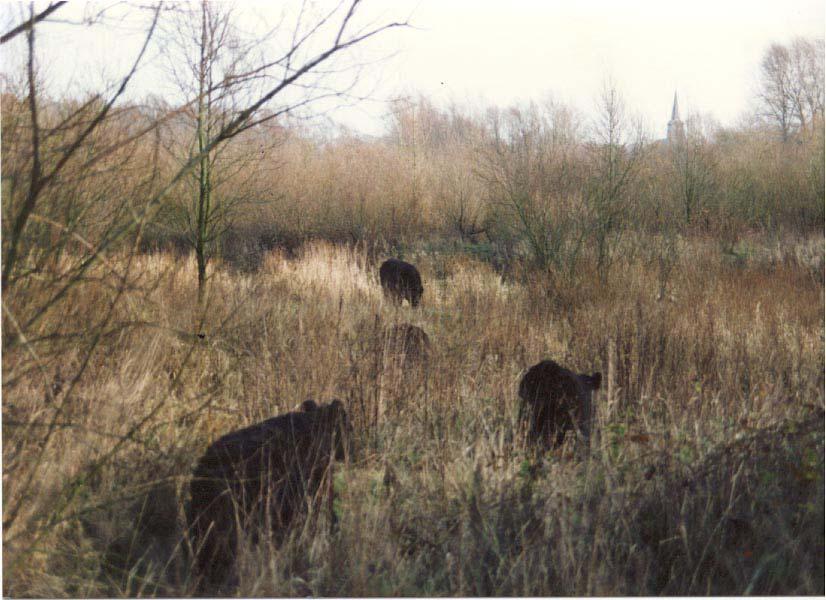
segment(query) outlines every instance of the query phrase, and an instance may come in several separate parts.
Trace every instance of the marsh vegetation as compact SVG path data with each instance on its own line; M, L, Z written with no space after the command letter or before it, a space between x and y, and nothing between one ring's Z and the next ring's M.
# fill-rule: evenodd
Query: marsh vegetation
M732 128L692 115L684 144L675 148L646 136L610 85L601 93L595 118L555 101L479 111L408 97L393 104L386 135L320 134L263 101L266 89L225 104L127 103L118 92L60 99L44 94L34 58L5 78L2 106L3 397L3 582L7 596L187 596L198 589L186 516L193 467L210 444L227 433L292 410L306 399L343 401L353 427L353 454L335 470L333 512L311 505L278 545L264 533L240 538L237 593L243 596L750 594L824 594L824 151L822 89L783 118L763 114ZM550 357L577 373L601 372L587 454L570 440L544 453L527 452L519 425L519 380L528 367ZM416 264L424 290L417 307L384 297L378 266L391 256ZM398 352L393 332L413 332L423 350ZM31 28L15 37L23 56L38 56ZM350 41L348 3L332 19ZM157 9L149 20L147 41L165 15ZM773 49L771 66L782 65L783 53ZM199 22L213 22L205 4ZM822 77L822 48L814 72Z

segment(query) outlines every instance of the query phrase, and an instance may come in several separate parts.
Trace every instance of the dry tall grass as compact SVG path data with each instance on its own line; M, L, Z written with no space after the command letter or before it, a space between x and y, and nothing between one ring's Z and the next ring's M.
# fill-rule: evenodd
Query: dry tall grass
M355 423L359 453L336 477L338 531L306 523L282 547L248 546L239 557L241 595L530 595L764 593L824 593L824 341L823 238L776 247L755 239L751 254L734 262L713 243L682 242L663 295L655 264L640 256L599 284L595 270L563 283L535 274L523 282L503 282L488 266L463 256L414 257L426 283L422 309L398 308L382 299L375 265L364 252L320 243L307 246L295 261L271 253L255 275L216 268L205 316L197 314L195 261L162 254L138 257L137 273L154 285L118 304L119 321L150 324L124 328L106 337L64 409L56 433L40 448L38 428L62 402L59 372L36 373L5 389L3 405L5 519L31 474L34 486L4 534L4 593L15 596L186 595L194 590L183 517L191 466L210 441L231 430L291 409L307 397L344 399ZM516 426L518 380L524 368L550 356L575 370L602 370L605 384L597 396L597 434L586 458L569 446L534 463L521 449ZM431 339L430 357L401 371L385 345L385 329L403 321L423 327ZM75 326L107 296L78 298L79 311L59 317ZM4 372L12 370L18 355L4 352ZM202 318L203 339L186 334ZM76 358L69 352L60 358L66 370ZM43 452L35 473L29 458Z

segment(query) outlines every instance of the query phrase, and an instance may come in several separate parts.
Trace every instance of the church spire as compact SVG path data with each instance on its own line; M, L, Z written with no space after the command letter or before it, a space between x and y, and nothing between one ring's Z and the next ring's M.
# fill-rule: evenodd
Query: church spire
M680 121L679 113L677 93L675 89L673 104L671 119L673 121Z
M676 146L682 143L685 139L685 127L679 116L679 110L676 89L675 91L671 118L668 124L667 133L667 140L670 145Z

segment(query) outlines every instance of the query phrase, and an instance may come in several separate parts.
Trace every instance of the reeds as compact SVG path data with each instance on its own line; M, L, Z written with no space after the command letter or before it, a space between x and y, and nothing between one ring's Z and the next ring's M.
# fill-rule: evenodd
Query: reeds
M663 296L655 264L638 255L600 284L594 266L565 281L531 270L504 283L488 265L462 256L415 255L426 289L420 310L385 302L377 281L377 264L366 250L320 243L304 246L295 260L270 252L254 275L215 267L204 314L197 311L195 262L165 254L139 257L135 272L151 283L126 292L114 321L135 323L103 338L64 406L61 379L76 368L71 340L57 339L50 367L4 389L4 513L20 503L19 513L4 529L4 581L8 595L188 595L194 588L183 515L191 466L210 441L234 428L289 410L306 398L345 400L356 427L358 453L336 476L338 528L333 534L310 518L281 546L246 544L239 558L240 595L515 595L823 593L823 455L824 349L821 239L778 246L757 236L746 259L733 265L713 242L682 240ZM605 386L596 396L598 424L588 459L568 446L535 462L523 449L516 424L518 380L524 369L548 356L576 370L602 370ZM401 374L384 346L387 327L409 322L426 330L432 346L427 360ZM66 328L75 328L108 297L104 291L77 299L80 310L63 315ZM12 374L23 346L4 354L4 374ZM53 436L41 435L59 405L64 408ZM32 480L24 502L18 503L25 481ZM197 322L204 338L190 334ZM36 468L29 458L43 454Z

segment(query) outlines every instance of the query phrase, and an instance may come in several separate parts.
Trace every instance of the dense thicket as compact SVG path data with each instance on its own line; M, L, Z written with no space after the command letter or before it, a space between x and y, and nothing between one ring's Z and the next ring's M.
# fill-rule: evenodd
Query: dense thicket
M217 255L238 266L255 267L262 251L276 247L294 249L309 238L396 248L420 245L460 248L500 264L519 258L565 271L573 268L601 243L608 254L630 233L642 231L666 235L709 235L719 239L724 251L733 252L741 236L752 231L805 233L822 228L824 216L824 141L822 121L785 139L769 127L711 128L699 119L689 118L687 141L677 148L661 140L634 139L632 144L608 146L574 109L550 102L475 113L456 107L440 108L420 97L393 113L388 134L376 139L343 134L327 140L290 126L270 125L243 134L244 139L228 147L214 168L222 171L211 192L233 210L226 215L225 233L215 241ZM94 213L141 202L154 181L164 181L177 164L164 149L188 134L186 122L170 120L156 136L147 136L81 176L69 177L51 194L50 211L70 214L94 196L94 208L83 213L94 230ZM185 206L191 201L188 180L172 190L151 226L142 232L142 247L191 248ZM27 165L16 142L26 139L25 101L8 95L3 104L5 202L14 202ZM109 144L156 116L134 106L125 109L90 144L89 153L95 152L104 134ZM56 102L42 118L57 123L77 102ZM613 196L604 195L617 184L609 178L622 173L621 189ZM61 136L55 135L48 141L59 145ZM95 235L84 227L78 234Z

